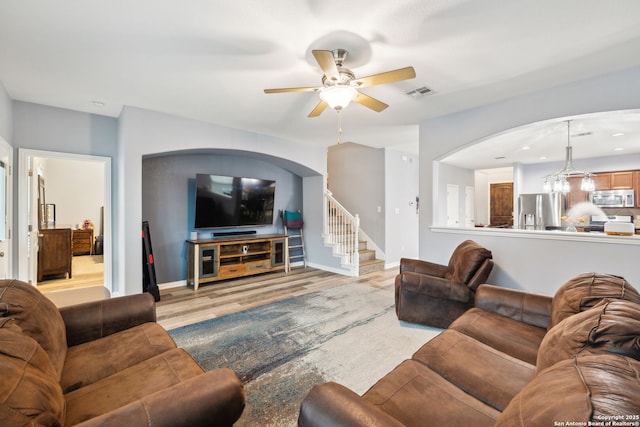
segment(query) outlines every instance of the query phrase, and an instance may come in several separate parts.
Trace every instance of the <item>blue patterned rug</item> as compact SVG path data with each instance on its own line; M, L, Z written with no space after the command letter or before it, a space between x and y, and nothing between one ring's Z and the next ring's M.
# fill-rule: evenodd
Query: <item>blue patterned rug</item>
M410 357L419 347L438 333L437 329L413 325L398 321L394 313L393 298L393 285L379 288L353 283L293 298L168 331L179 346L185 349L207 370L223 367L232 368L244 382L247 396L247 406L237 426L295 426L301 401L313 385L329 381L339 382L360 394L367 390L375 381L403 360Z

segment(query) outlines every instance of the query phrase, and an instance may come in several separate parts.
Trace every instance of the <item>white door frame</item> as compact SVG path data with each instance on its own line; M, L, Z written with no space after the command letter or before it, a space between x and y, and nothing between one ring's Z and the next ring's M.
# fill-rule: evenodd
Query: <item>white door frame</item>
M18 276L21 281L36 283L36 271L30 268L33 236L37 236L37 224L33 224L31 234L28 229L31 221L29 214L29 205L30 189L28 172L33 157L75 160L100 163L104 166L104 235L103 239L104 271L104 287L112 293L112 228L111 221L112 203L111 180L111 158L107 157L26 149L19 149L18 182ZM37 244L37 239L33 244Z
M13 230L13 147L0 136L0 160L5 164L6 182L6 187L4 190L5 196L5 200L6 218L0 218L0 220L5 221L5 239L0 241L0 279L13 278L13 240L12 236Z

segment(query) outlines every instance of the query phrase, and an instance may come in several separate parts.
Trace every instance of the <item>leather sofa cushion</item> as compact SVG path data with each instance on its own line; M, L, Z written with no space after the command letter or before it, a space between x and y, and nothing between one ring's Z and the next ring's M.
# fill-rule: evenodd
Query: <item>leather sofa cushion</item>
M504 410L512 398L534 377L536 370L535 366L496 350L474 339L454 330L446 330L418 350L412 358L420 362L439 374L457 387L486 404L500 411Z
M493 426L500 412L469 395L432 370L421 363L414 360L406 360L382 378L363 395L363 399L376 406L405 425L410 426L425 425L428 419L428 425L439 426L472 426L476 427Z
M23 333L36 340L49 356L59 379L62 371L67 350L66 331L64 323L60 313L56 306L39 292L34 286L17 280L0 280L0 314L4 317L9 317L16 320Z
M532 325L474 307L468 310L450 325L449 329L455 330L475 339L493 348L535 366L539 346L546 332L545 328Z
M168 333L158 324L149 322L96 340L74 346L68 348L67 355L60 383L65 393L100 380L166 351L176 348L175 343Z
M558 422L571 421L576 425L581 422L585 425L590 421L602 421L614 415L620 416L640 414L640 400L637 394L630 391L640 389L640 361L619 355L608 354L606 355L584 355L561 361L539 373L511 402L497 421L496 426L501 427L529 426L533 427L558 425Z
M561 360L567 359L579 354L592 353L592 354L611 353L620 354L640 360L640 305L625 300L603 300L602 302L590 309L567 318L559 323L548 332L542 342L538 353L537 370L540 371L552 365Z
M0 424L4 426L63 426L65 404L62 391L57 380L57 375L47 354L34 339L24 334L13 319L3 318L0 323Z
M491 259L492 255L491 251L483 247L471 240L466 240L459 245L454 251L449 261L447 274L445 272L445 278L454 281L462 283L468 283L481 265L487 259Z
M548 328L549 330L563 320L568 317L592 307L605 298L627 300L640 303L640 294L622 277L613 275L594 273L585 273L576 276L565 283L557 290L553 298L550 322Z
M165 389L200 375L204 372L194 359L183 350L176 348L137 364L115 374L64 395L67 403L66 421L65 425L70 426L77 424L85 420L91 419L151 395L157 391Z

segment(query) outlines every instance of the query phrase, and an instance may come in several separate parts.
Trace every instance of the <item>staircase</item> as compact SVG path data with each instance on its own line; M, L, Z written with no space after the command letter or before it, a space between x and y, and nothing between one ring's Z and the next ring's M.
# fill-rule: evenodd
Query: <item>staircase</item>
M359 240L358 248L359 256L359 266L358 270L360 276L375 272L384 270L384 266L385 264L384 260L376 259L376 254L375 250L367 248L367 240Z
M325 244L333 247L333 254L341 259L341 264L349 270L350 275L356 277L374 272L384 270L384 260L376 259L376 251L368 248L367 240L359 240L359 219L358 215L351 215L332 195L328 189L325 193L325 201L328 213L325 225L324 236Z

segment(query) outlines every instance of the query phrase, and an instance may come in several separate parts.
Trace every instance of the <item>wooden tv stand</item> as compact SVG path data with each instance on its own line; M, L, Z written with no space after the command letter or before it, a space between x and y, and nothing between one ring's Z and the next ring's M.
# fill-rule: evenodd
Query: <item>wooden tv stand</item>
M251 235L209 239L187 240L187 285L193 287L196 292L200 285L206 283L275 271L287 270L287 235Z

